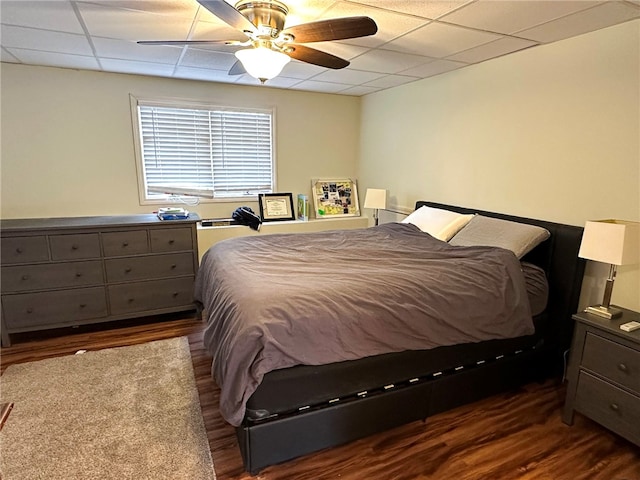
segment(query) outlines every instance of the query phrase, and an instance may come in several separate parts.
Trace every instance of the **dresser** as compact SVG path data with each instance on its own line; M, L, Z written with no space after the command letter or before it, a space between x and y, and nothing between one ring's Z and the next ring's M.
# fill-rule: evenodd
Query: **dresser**
M567 396L563 414L563 422L572 426L575 412L581 413L628 440L636 445L640 446L640 330L625 332L618 327L622 324L632 321L640 321L640 314L623 308L623 316L610 320L582 312L573 316L576 324L567 374L568 380Z
M196 224L200 219L194 213L186 220L161 221L154 215L110 216L4 220L0 221L1 247L1 305L2 346L10 346L10 334L16 333L111 321L167 313L194 310L193 289L198 263Z

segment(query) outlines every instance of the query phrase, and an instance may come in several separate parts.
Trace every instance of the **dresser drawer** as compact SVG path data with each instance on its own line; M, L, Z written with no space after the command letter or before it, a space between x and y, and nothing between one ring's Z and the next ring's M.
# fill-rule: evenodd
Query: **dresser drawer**
M82 320L106 317L107 313L105 291L103 287L94 287L50 292L8 295L2 295L3 316L7 326L15 330L37 326L51 326L69 324Z
M102 234L103 249L105 257L132 255L149 253L147 230L130 230L132 231L112 232Z
M132 257L112 259L108 259L105 263L108 282L112 283L139 280L190 275L194 275L194 266L192 253L184 253L174 254L156 255L141 257Z
M8 293L59 288L79 287L102 284L104 280L101 261L84 261L82 262L74 262L50 264L12 266L3 267L1 271L2 291Z
M1 239L1 260L3 265L9 264L24 263L48 261L49 259L47 240L46 236L27 236L25 237L6 237Z
M170 228L168 229L155 229L151 230L151 248L152 252L157 253L188 250L192 250L193 248L192 230L189 228Z
M640 446L640 398L597 378L586 372L581 371L579 376L575 404L575 409Z
M587 333L585 343L582 363L583 367L640 394L640 352L590 333Z
M69 260L93 258L98 258L101 256L100 249L99 234L70 234L68 235L52 235L49 239L51 250L51 255L53 260Z
M111 310L114 315L150 310L148 311L177 307L185 307L193 304L194 276L180 278L114 285L108 287Z

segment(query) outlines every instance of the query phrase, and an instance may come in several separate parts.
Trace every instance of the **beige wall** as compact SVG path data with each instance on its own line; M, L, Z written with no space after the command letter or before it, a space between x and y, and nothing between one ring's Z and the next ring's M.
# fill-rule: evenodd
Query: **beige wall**
M579 225L588 219L617 218L640 221L640 21L636 20L600 31L532 49L400 87L365 96L362 105L361 154L358 176L361 187L388 188L391 204L410 209L416 200L423 199ZM638 266L620 268L612 302L640 311L640 284ZM601 299L604 271L596 264L589 266L581 303L594 303Z
M222 105L276 108L276 151L278 191L310 194L312 178L355 177L358 151L360 99L355 97L213 83L9 64L2 63L1 75L1 218L9 218L147 213L158 207L139 205L129 94L146 98L162 97L179 98ZM237 204L202 204L193 208L203 217L228 217ZM256 208L258 203L242 202Z

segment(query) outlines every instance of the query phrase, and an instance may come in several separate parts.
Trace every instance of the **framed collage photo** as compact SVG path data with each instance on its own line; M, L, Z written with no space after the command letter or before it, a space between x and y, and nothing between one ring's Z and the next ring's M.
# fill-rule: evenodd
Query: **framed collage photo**
M320 179L312 180L312 194L315 213L316 218L331 218L353 216L360 216L357 188L356 180L346 178L344 179Z
M295 220L295 211L293 207L293 199L291 193L268 193L266 194L259 194L259 200L260 216L263 222L278 221Z

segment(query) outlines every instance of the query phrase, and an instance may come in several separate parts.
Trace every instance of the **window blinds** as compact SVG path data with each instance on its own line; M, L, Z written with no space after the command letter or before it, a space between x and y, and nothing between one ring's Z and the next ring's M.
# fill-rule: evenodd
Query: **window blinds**
M235 197L273 192L272 133L272 114L258 111L212 110L196 108L180 108L139 104L138 109L143 166L148 198L153 196L148 191L148 186L164 186L185 187L213 191L214 198L225 197Z

